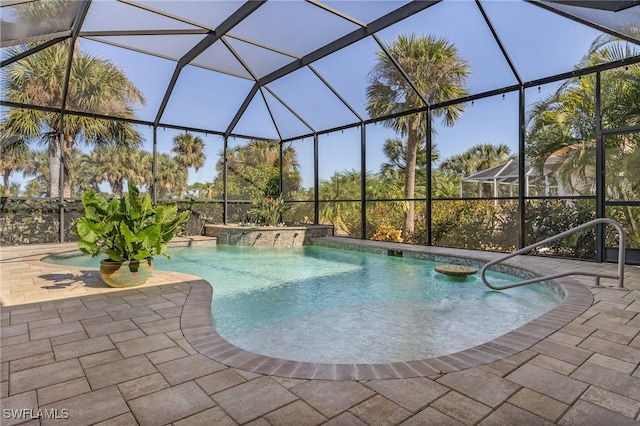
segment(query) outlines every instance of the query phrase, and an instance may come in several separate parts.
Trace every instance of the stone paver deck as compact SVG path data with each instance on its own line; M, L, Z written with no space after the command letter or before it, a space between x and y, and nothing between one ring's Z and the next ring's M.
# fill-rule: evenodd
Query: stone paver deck
M0 247L1 342L0 346L1 424L142 425L369 425L403 424L410 425L638 425L640 414L640 267L626 266L624 291L615 290L613 280L601 280L605 288L590 288L593 278L569 277L556 280L568 294L565 302L553 311L503 337L460 353L428 360L378 365L340 365L299 363L258 356L235 347L217 336L209 316L211 285L198 277L156 270L148 283L134 289L112 289L101 283L95 270L62 266L39 261L44 255L75 250L76 244ZM509 263L533 271L545 273L567 270L604 270L615 274L615 265L536 257L516 257ZM496 254L419 247L411 249L492 259ZM409 250L404 246L389 245L393 249Z

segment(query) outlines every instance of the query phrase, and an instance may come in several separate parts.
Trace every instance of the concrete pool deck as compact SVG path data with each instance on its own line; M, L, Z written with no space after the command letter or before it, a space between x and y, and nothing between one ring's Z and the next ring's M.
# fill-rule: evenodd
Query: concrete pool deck
M145 425L317 425L405 424L410 425L525 425L532 424L593 425L638 425L640 414L640 267L625 267L625 292L609 288L590 288L594 278L575 276L555 280L571 291L561 310L533 324L529 323L507 338L466 354L412 363L383 364L360 368L341 365L308 365L254 357L218 339L208 319L210 285L198 277L156 270L148 283L134 289L112 289L101 283L96 270L55 265L39 261L44 255L76 250L76 244L0 247L1 345L0 349L2 424ZM616 272L615 265L528 256L515 258L509 264L543 273L580 269ZM493 259L495 254L441 248L409 247L414 250ZM408 247L391 244L389 249L409 251ZM601 284L612 288L617 283L603 278Z

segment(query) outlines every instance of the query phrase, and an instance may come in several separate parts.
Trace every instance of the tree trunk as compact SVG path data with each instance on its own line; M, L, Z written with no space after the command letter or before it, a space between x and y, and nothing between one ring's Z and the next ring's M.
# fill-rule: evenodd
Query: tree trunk
M49 170L50 174L49 185L49 196L54 198L59 197L60 181L61 154L60 149L60 142L57 134L54 136L49 136Z
M417 128L418 124L416 119L411 121L407 137L406 169L405 174L405 198L409 200L404 216L404 220L402 232L403 242L412 242L414 233L415 211L414 201L412 201L415 195L415 181L416 167L418 140Z
M70 167L71 165L71 157L74 140L73 136L65 136L64 144L63 149L63 192L65 198L70 198L71 196Z
M115 198L120 199L122 198L123 194L124 185L122 179L118 179L120 180L115 181L112 186L112 191Z
M10 197L10 171L8 170L4 170L3 176L4 192L4 196L8 197L9 195Z

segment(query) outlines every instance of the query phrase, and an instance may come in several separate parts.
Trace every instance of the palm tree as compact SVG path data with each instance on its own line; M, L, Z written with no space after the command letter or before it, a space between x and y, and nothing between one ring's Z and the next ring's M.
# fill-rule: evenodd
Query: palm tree
M594 119L596 84L595 74L568 80L554 93L535 104L528 115L527 138L527 153L536 169L547 172L553 168L565 189L570 189L579 194L593 194L596 183L596 124ZM601 73L602 128L621 128L640 124L640 65L634 64ZM640 163L640 135L636 133L624 133L619 135L609 136L605 139L605 191L608 197L619 201L636 200L640 198L640 189L637 170ZM638 49L611 36L601 36L594 41L589 52L577 67L583 68L639 55ZM630 244L636 244L640 239L640 222L634 209L623 205L621 209L629 228Z
M91 153L90 158L91 165L89 171L96 183L108 182L114 197L121 198L123 194L124 184L124 180L129 180L133 173L135 173L132 161L134 154L133 149L120 148L116 146L102 146L97 148Z
M69 156L69 181L70 193L72 197L79 197L85 192L91 189L98 189L98 185L93 177L89 172L90 155L86 154L77 148L73 148Z
M394 42L386 46L394 61L382 50L377 53L379 59L370 74L371 83L367 88L367 110L371 116L385 116L419 108L424 106L423 98L429 105L465 96L468 92L464 87L470 71L468 63L460 58L454 45L443 38L428 36L420 37L413 35L399 35ZM383 120L384 125L393 128L400 134L407 137L405 185L405 198L410 200L414 199L416 164L419 144L426 136L426 114L419 113ZM457 104L434 110L433 114L437 117L441 117L447 125L453 125L463 111L463 104ZM411 241L414 229L415 210L413 201L409 201L403 224L403 240ZM421 93L416 93L404 74L397 68L396 63L400 65L410 80Z
M431 193L433 198L454 198L459 197L460 183L460 175L455 175L451 173L440 170L434 170L431 183Z
M63 118L61 114L54 112L13 108L3 114L4 134L17 135L31 141L37 141L49 147L50 183L49 196L54 197L59 195L58 186L61 165L64 165L63 184L63 195L67 197L71 194L69 175L70 157L74 145L79 142L97 145L139 146L143 139L130 123L66 114ZM123 71L111 62L82 53L77 45L74 50L68 85L68 92L66 108L70 111L90 112L132 119L134 106L144 104L144 97L127 78ZM66 41L32 54L4 68L2 74L2 86L7 100L18 103L60 107L65 89L66 65L71 43ZM28 45L11 48L10 56L28 51Z
M385 141L383 148L384 155L390 160L381 165L380 175L387 178L402 179L406 176L407 166L407 156L408 144L406 139L394 138L390 138ZM420 196L424 195L426 182L427 157L426 148L424 143L419 143L417 148L415 169L416 177L415 179L416 183L421 183L415 191L420 192ZM434 163L438 161L440 155L437 146L433 143L431 154L431 162Z
M187 175L186 169L179 164L176 160L167 154L163 153L157 156L157 162L156 185L158 193L157 194L158 199L163 199L174 195L174 190L181 188L186 187Z
M439 169L443 171L459 175L467 176L490 168L515 158L511 153L509 147L503 144L495 145L486 143L482 144L478 144L470 148L461 154L454 155L440 163Z
M12 187L10 181L11 174L17 171L26 170L29 166L29 148L21 141L11 140L8 145L3 144L0 153L0 168L3 178L4 196L10 196Z
M509 146L503 144L495 145L485 143L483 144L478 144L470 148L463 153L454 155L443 161L439 166L439 170L447 175L452 175L462 177L471 175L480 171L488 169L506 162L516 157L511 154ZM492 194L489 191L487 195Z
M136 168L132 167L127 174L127 181L139 187L146 186L148 191L151 191L153 182L153 153L143 150L132 149L131 151L130 164L136 165Z
M193 167L196 172L203 166L206 158L205 154L203 153L204 147L204 141L198 136L194 136L187 132L186 133L175 136L173 140L174 145L171 151L176 154L175 159L177 163L186 169ZM185 186L179 188L179 199L183 199L186 188L186 184Z
M635 64L630 66L613 71L613 77L607 79L608 85L616 85L612 90L605 90L603 103L607 105L606 121L604 127L640 125L640 65ZM608 34L602 34L592 42L588 55L584 59L581 65L593 65L620 60L640 55L640 50L634 45ZM640 39L640 26L628 25L620 29L626 34L632 34L635 39Z
M344 200L358 200L360 197L360 172L355 170L336 172L328 181L324 180L319 183L319 191L322 201L326 200L330 202L323 202L320 211L321 220L334 224L336 234L354 236L358 233L358 227L353 218L356 211L356 202Z
M404 196L404 183L402 177L393 171L385 171L387 172L372 173L368 172L366 176L366 195L367 201L374 200L383 200L387 199L394 200L401 200Z
M566 186L579 192L581 187L585 187L585 183L595 179L595 123L593 117L595 109L595 75L590 75L568 80L554 93L534 104L528 115L527 142L527 153L535 167L540 171L544 170L545 164L551 157L557 157L563 160L557 170L561 175ZM640 124L640 65L635 64L627 67L608 71L602 74L602 122L605 129ZM592 66L639 55L640 51L630 48L626 43L623 48L618 44L607 46L616 40L609 36L596 38L590 51L578 67ZM623 138L607 138L617 142L618 148L628 154L634 141Z
M243 162L245 166L251 166L255 167L264 164L275 166L279 164L279 157L280 145L278 141L256 140L251 140L247 146L242 149L243 157Z
M50 177L49 156L47 150L29 150L28 154L28 158L22 170L25 177L32 177L25 187L25 196L30 197L43 197L47 195L50 185ZM71 196L76 197L82 193L90 189L98 189L95 181L91 175L89 165L90 159L88 155L76 148L73 148L69 156L70 171L69 178L69 183Z
M297 159L297 152L291 144L282 147L282 164L280 164L280 141L252 140L247 144L227 149L228 185L228 194L241 198L250 198L254 191L270 192L272 196L278 196L272 192L285 192L285 196L289 196L299 190L302 180ZM217 187L221 187L221 183L223 167L223 153L220 153L220 159L216 165L218 175L214 182ZM279 188L279 172L282 166L283 178L283 188Z
M215 188L214 182L196 182L190 185L188 189L189 192L195 194L195 198L200 199L212 200L214 198Z
M48 153L43 150L31 150L29 153L29 157L27 165L23 170L23 175L26 177L33 177L26 185L24 192L26 197L42 197L46 195L50 186L49 181L50 174L49 171L49 160Z
M400 172L404 175L407 169L407 140L399 138L388 138L383 145L383 152L389 161L382 164L381 167L381 174L392 170ZM419 143L417 148L416 159L416 172L425 178L426 164L426 150L423 143Z

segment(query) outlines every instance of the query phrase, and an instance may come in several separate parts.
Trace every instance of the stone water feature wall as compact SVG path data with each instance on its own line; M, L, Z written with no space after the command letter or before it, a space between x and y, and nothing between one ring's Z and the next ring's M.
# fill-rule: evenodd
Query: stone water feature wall
M217 243L224 245L235 245L257 247L288 247L301 246L307 244L310 238L332 236L334 235L334 228L330 225L317 225L287 226L281 227L249 226L209 224L204 226L204 232L206 236L210 236L217 237Z

